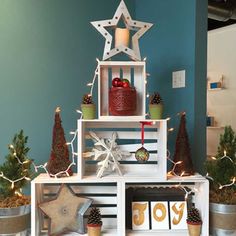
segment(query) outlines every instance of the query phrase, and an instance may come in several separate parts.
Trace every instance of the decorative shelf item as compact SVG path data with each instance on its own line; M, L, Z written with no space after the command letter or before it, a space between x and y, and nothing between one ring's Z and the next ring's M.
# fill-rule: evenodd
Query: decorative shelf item
M218 80L218 81L216 80L212 82L210 81L211 79L209 76L208 80L208 90L211 91L215 91L224 89L224 77L225 76L221 75Z

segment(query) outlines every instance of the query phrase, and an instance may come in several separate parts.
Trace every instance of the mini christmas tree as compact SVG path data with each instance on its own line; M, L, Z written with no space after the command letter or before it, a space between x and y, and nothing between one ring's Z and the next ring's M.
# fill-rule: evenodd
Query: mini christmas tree
M53 129L52 148L50 158L48 162L47 167L49 174L54 175L58 174L58 173L62 172L62 174L57 176L58 177L65 177L66 175L70 175L70 177L73 173L71 168L69 168L69 167L71 163L69 159L69 152L64 133L64 130L61 123L60 112L60 108L58 107L55 112L55 121Z
M15 195L22 195L22 188L27 185L32 176L31 167L32 161L27 156L30 149L26 145L28 140L28 136L24 136L23 129L17 134L15 135L12 141L8 148L10 153L6 157L6 163L5 161L1 167L0 165L0 200L4 201L9 204L8 207L10 207L11 201L10 199L16 199ZM3 201L0 205L3 206ZM22 202L23 206L25 204Z
M235 196L236 188L235 182L236 174L236 137L235 133L230 126L226 126L224 132L220 137L220 141L217 153L215 157L210 160L206 161L206 168L209 176L211 180L210 185L210 202L229 204L236 204L236 194Z
M183 176L183 175L186 176L194 174L194 171L191 157L189 141L186 126L186 115L185 113L181 113L181 115L180 124L176 141L175 150L175 152L173 160L175 163L179 163L175 168L174 170L175 174Z

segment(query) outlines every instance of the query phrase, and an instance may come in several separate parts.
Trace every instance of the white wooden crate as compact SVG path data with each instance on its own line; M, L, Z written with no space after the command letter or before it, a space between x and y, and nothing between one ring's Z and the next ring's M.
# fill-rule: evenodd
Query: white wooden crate
M127 180L125 183L125 189L132 187L138 187L136 188L145 187L176 187L181 181L181 185L196 190L194 194L191 194L192 202L197 209L199 209L202 219L203 223L202 227L201 236L209 236L209 181L204 178L200 176L194 176L192 177L186 177L181 179L179 178L173 178L167 181L163 182L155 182L155 179L146 179L143 181L139 179L133 181ZM132 236L147 235L147 236L152 235L169 236L171 235L176 236L188 236L188 230L156 230L136 231L129 229L125 229L122 231L122 235ZM124 225L126 224L125 219L127 217L122 217L122 224ZM125 192L122 192L123 200L125 200ZM124 206L122 210L126 215L126 210ZM182 194L185 194L184 190Z
M98 65L98 115L99 119L108 120L138 120L145 119L146 111L146 62L118 61L101 61ZM137 96L137 108L135 116L115 116L109 115L109 88L112 87L112 79L116 77L128 79L132 86L136 88Z
M92 206L96 206L100 209L102 217L103 225L103 229L104 235L111 235L111 232L115 232L115 236L118 231L117 216L119 213L119 201L117 196L118 188L118 184L114 182L99 183L95 180L91 181L78 181L78 176L60 179L54 179L50 178L45 175L41 175L34 180L31 184L32 192L32 200L31 231L31 235L47 235L48 231L49 220L42 212L38 207L38 204L44 201L55 199L57 195L59 189L62 183L66 183L69 187L70 186L74 193L79 196L89 198L93 200ZM85 222L86 224L88 211L85 215Z
M149 160L143 164L138 163L135 157L135 153L141 146L141 123L138 121L112 121L90 120L78 120L78 173L81 179L96 176L97 166L97 162L91 159L85 159L82 154L92 150L94 145L89 134L89 131L93 131L101 138L111 138L113 132L117 132L118 138L117 142L121 150L127 151L131 153L131 157L124 158L120 163L122 173L124 178L129 177L147 177L154 176L162 180L166 180L167 164L166 154L167 152L167 137L166 120L149 120L152 122L152 126L145 126L145 142L144 146L150 153ZM108 178L117 177L117 173L113 172L102 178Z

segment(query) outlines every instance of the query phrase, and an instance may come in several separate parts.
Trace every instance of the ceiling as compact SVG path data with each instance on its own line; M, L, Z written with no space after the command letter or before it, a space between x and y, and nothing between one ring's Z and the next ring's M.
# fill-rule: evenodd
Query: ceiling
M236 0L208 0L208 30L211 30L219 28L233 24L236 24Z

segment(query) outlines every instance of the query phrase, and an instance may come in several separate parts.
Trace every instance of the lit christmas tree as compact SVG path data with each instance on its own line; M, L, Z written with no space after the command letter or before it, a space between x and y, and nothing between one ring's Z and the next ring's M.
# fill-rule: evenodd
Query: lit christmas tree
M48 172L52 175L55 175L61 172L63 172L62 174L57 176L58 177L65 177L67 173L69 176L73 175L72 169L70 168L69 167L71 163L69 159L69 152L64 133L64 130L61 123L60 112L60 108L58 107L55 112L55 121L53 129L53 131L52 148L50 158L47 165Z
M235 133L230 126L226 126L225 129L224 134L221 135L217 154L213 159L206 161L206 166L210 181L210 202L229 204L236 204L236 184L235 186L236 180L236 137Z
M12 141L8 148L10 153L6 156L6 160L0 167L0 207L9 207L14 206L28 204L30 200L20 196L23 194L22 193L22 188L26 186L30 181L32 176L31 167L32 161L27 156L30 149L26 146L28 138L26 135L25 137L22 129L18 134L15 135ZM19 201L19 204L15 203ZM20 198L21 200L17 199Z

